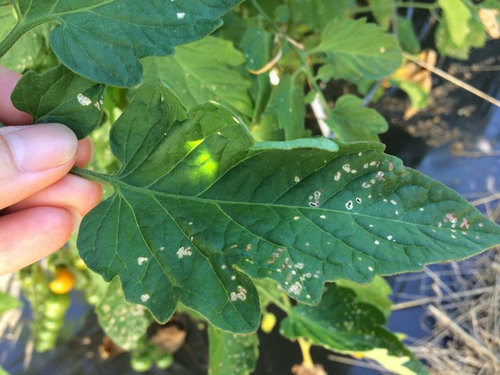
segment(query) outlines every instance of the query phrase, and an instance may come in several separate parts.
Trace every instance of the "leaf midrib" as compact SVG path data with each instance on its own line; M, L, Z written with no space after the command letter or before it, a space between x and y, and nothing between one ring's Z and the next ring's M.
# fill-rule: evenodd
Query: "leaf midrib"
M173 199L186 200L194 202L200 202L204 203L209 202L216 204L232 204L247 205L251 207L256 206L262 206L278 208L303 210L314 211L321 210L332 213L371 219L383 220L389 222L412 226L420 228L429 228L444 231L452 228L434 226L429 224L414 223L377 216L370 215L358 212L346 212L346 211L320 207L313 208L305 206L288 205L266 202L233 201L218 199L212 199L195 196L190 196L172 193L163 192L129 184L120 179L116 178L119 174L111 175L107 175L79 168L73 168L73 172L84 177L104 183L109 184L116 189L115 194L119 194L120 190L125 189L148 196L159 196ZM488 234L486 232L469 229L468 233Z

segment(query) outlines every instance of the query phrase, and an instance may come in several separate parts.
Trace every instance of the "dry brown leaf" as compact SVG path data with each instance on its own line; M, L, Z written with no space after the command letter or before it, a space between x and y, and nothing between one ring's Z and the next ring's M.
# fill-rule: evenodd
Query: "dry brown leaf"
M500 39L500 26L498 22L498 18L499 13L497 9L490 9L482 8L478 10L478 15L486 31L492 38L496 39Z
M154 334L149 340L152 343L162 350L167 352L172 353L176 352L184 343L186 338L187 333L176 325L171 323L170 325L162 326L158 328Z
M101 358L101 359L106 360L111 359L124 352L124 350L113 342L108 336L104 336L102 342L98 347L99 354Z
M392 76L394 79L416 83L423 88L424 92L430 93L432 86L432 75L430 71L421 67L414 62L408 61L399 68ZM437 52L431 49L426 49L421 52L418 57L421 60L430 65L435 66L437 59ZM405 111L404 115L404 119L407 120L415 115L420 110L410 105Z

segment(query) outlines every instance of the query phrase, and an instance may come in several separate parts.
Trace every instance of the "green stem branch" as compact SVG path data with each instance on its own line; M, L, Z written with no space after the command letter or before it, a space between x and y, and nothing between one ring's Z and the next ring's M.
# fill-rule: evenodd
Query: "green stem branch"
M27 29L19 26L19 24L16 24L16 25L4 38L0 43L0 57L3 57L14 45L17 41L25 32L29 30L29 28Z
M82 168L74 167L71 169L71 173L78 176L94 181L104 184L112 184L111 177L113 176L108 175Z

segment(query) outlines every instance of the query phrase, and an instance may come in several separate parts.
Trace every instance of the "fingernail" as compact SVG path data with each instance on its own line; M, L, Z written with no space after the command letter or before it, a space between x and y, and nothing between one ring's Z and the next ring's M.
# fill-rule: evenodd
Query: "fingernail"
M70 212L73 219L73 231L77 231L79 228L82 221L82 217L80 213L75 209L69 209Z
M14 162L19 170L27 172L34 172L52 168L63 165L75 157L77 146L77 139L74 133L68 128L59 124L43 124L25 127L17 131L6 133L4 137L10 149Z

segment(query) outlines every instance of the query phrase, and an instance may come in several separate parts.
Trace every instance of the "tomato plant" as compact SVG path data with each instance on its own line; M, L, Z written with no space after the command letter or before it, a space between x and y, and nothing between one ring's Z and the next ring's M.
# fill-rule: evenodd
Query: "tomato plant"
M0 0L0 63L24 73L11 97L16 107L32 115L35 123L60 122L72 128L79 138L92 135L98 153L92 169L73 168L73 173L105 184L106 199L83 220L76 243L80 258L71 259L52 282L35 265L37 282L53 294L47 299L40 350L51 348L74 281L95 307L101 325L112 340L132 353L131 366L137 371L169 366L172 358L144 351L146 332L152 321L167 322L179 308L209 322L210 374L244 374L252 372L258 355L256 331L268 304L275 304L288 315L280 324L281 334L307 348L313 344L341 353L373 359L396 374L424 374L426 369L385 325L390 311L390 289L380 276L420 270L427 264L468 258L500 243L500 228L452 190L406 166L396 157L386 154L378 136L389 128L383 116L365 105L379 91L395 85L408 93L416 110L424 106L429 91L397 70L422 50L412 23L398 12L412 6L437 16L436 44L441 54L462 58L485 43L486 32L478 15L481 9L500 9L497 1L442 0L431 2L292 0L188 0L40 1ZM329 82L348 81L357 89L336 99L332 108L322 88ZM275 324L268 312L262 324L268 332ZM306 125L306 110L313 114L317 125ZM24 275L25 284L34 275Z

